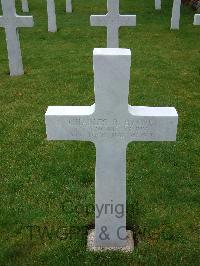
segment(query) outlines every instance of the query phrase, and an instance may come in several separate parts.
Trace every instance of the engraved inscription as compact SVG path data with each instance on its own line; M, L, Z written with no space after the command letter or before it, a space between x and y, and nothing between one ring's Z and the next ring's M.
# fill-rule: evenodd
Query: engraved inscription
M119 120L119 119L95 118L82 118L69 118L67 121L67 128L69 128L70 133L71 137L81 137L83 134L86 137L94 139L101 138L116 138L123 139L143 137L149 137L153 138L154 135L153 130L155 127L155 122L151 119L123 119Z

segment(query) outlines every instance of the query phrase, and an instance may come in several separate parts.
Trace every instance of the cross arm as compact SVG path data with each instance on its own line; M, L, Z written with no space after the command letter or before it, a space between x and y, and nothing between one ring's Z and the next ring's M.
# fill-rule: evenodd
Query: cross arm
M130 132L132 140L137 141L175 141L176 137L178 121L178 115L176 109L172 107L143 107L136 106L138 107L129 106L129 113L131 116L133 122L129 121L126 126Z
M45 115L46 131L48 140L80 140L89 141L91 140L90 135L89 126L92 120L92 115L94 112L94 106L69 106L65 107L61 106L49 106Z
M16 23L17 27L33 27L34 25L33 17L31 16L20 16L16 15Z
M120 26L136 26L136 15L123 15L121 16L120 17Z
M106 15L91 15L90 18L90 22L91 26L107 26L106 17Z

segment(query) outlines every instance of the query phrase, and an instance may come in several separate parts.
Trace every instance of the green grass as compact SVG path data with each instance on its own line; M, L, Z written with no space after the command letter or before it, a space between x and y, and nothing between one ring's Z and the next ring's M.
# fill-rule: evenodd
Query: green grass
M172 1L164 0L162 11L154 11L154 0L121 1L121 13L138 14L137 27L120 29L120 46L132 49L132 62L129 103L133 105L162 106L175 106L179 114L179 123L177 143L132 143L127 147L127 226L133 230L138 243L134 252L130 254L112 253L95 254L86 251L87 230L94 222L94 192L95 148L93 144L82 142L47 142L45 132L44 115L48 105L90 105L94 102L93 82L92 50L96 47L106 47L106 29L89 27L89 15L94 14L104 14L106 10L106 1L84 0L74 1L74 14L64 13L65 1L57 0L57 16L59 31L55 33L47 33L46 1L38 0L30 1L30 9L35 21L35 28L20 29L20 36L25 72L24 76L11 78L8 74L8 64L4 30L0 28L0 99L1 121L0 126L1 156L0 201L1 205L0 220L0 265L160 265L200 265L199 250L198 214L200 163L200 92L200 27L193 27L193 12L187 7L182 8L180 31L169 31ZM45 225L50 233L42 236ZM29 226L34 226L31 239ZM17 13L21 13L18 0Z

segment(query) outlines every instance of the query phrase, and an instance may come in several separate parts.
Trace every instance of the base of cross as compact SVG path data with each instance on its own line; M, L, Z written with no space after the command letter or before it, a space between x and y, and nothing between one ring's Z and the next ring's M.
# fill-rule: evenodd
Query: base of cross
M95 229L91 230L89 230L87 240L87 249L90 251L98 252L109 251L115 251L128 252L132 252L134 249L134 242L133 235L132 231L128 230L127 231L127 242L125 246L123 247L103 247L95 246Z

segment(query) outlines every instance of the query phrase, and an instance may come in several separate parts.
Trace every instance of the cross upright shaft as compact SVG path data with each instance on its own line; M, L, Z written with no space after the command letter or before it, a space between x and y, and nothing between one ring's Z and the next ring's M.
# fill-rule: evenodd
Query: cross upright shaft
M130 68L131 62L130 51L125 49L111 49L95 49L94 64L94 68L95 74L94 78L95 88L95 113L98 114L108 116L120 117L122 113L123 114L128 111L128 100L129 88ZM120 87L120 90L116 90L116 86ZM104 73L104 77L102 77L102 73ZM120 64L118 63L120 58Z
M156 10L160 10L161 8L161 0L155 0L155 8Z
M71 13L72 11L72 0L66 0L66 12L67 12Z
M126 245L126 149L129 142L134 141L175 141L178 120L177 111L173 108L134 107L128 105L128 99L131 59L131 52L127 49L94 49L94 72L95 94L95 104L91 106L85 107L76 106L72 107L49 107L45 116L47 135L48 140L73 140L92 141L96 147L96 163L95 186L95 223L96 245L109 247L122 246ZM107 229L104 236L105 227Z
M176 30L179 29L180 19L181 5L182 1L180 0L173 0L172 16L171 19L171 29L172 29Z
M57 23L56 18L55 5L55 1L53 0L47 0L47 6L48 22L48 31L51 32L57 32Z
M22 0L22 8L23 12L29 12L29 9L28 0Z

